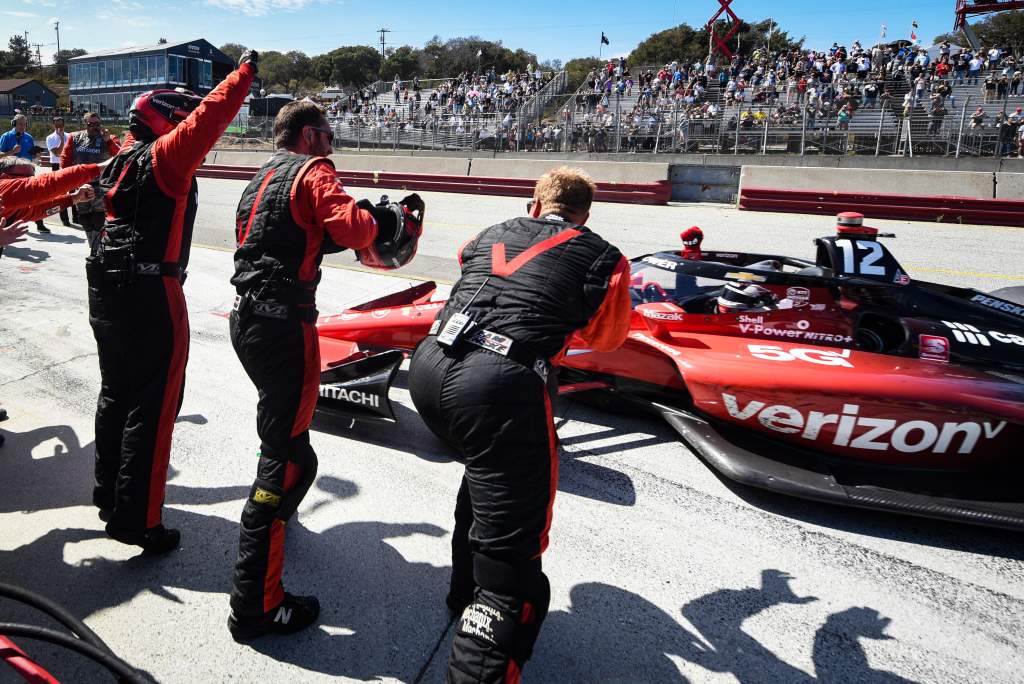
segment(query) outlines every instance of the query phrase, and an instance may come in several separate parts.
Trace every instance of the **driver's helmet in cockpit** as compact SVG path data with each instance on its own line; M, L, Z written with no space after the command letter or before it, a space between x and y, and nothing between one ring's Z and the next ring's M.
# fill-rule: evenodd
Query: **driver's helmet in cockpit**
M779 300L771 291L757 284L743 284L730 282L725 285L717 300L717 311L721 314L729 314L753 312L762 312L779 308Z

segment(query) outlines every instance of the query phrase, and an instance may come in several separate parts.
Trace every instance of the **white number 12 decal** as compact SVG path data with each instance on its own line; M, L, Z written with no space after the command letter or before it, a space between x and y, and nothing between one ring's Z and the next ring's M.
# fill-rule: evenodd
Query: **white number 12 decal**
M868 251L859 262L859 264L855 263L856 256L853 241L840 240L835 243L843 250L844 266L844 272L852 274L872 275L885 276L885 267L875 265L883 256L881 245L873 241L856 241L856 246Z

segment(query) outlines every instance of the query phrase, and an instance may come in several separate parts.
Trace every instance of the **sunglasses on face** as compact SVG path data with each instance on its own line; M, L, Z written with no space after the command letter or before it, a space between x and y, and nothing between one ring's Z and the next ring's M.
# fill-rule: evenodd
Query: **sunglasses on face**
M527 211L528 213L532 213L533 206L535 205L536 201L534 200L530 200L527 204Z
M315 131L325 133L328 137L329 142L333 142L334 138L334 134L332 129L327 128L323 128L312 126L311 125L307 127Z

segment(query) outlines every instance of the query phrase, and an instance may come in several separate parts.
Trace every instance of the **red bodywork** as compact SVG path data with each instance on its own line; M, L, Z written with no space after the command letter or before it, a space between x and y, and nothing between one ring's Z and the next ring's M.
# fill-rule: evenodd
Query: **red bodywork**
M844 313L842 300L833 305L825 291L800 293L799 307L762 313L727 315L688 313L669 301L636 305L628 341L616 352L599 353L572 345L561 365L585 373L609 388L628 383L651 388L663 402L806 449L865 462L954 471L1004 463L1014 458L1013 444L1024 440L1024 386L957 364L852 350L852 320ZM425 335L444 302L430 301L435 291L432 283L318 320L324 369L386 349L412 350Z

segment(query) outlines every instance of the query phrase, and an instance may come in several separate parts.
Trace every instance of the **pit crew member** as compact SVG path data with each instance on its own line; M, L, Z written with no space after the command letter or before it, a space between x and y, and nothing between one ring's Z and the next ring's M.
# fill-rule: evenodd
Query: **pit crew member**
M524 663L529 659L548 608L550 589L540 558L546 548L558 478L557 443L551 408L556 368L574 332L587 348L608 352L620 346L629 332L629 264L616 248L585 227L596 186L583 172L561 167L539 178L527 216L489 227L463 247L459 256L463 273L427 338L417 348L412 359L409 387L414 404L431 430L456 450L466 469L457 498L452 546L453 568L447 605L462 616L449 659L447 682L517 682Z
M190 333L182 283L189 256L198 192L193 173L239 110L256 72L256 52L243 53L239 67L203 99L187 92L170 90L146 91L133 102L125 144L102 174L100 184L106 208L106 221L87 263L90 321L97 342L101 379L95 424L96 459L93 498L111 538L156 553L166 553L179 546L180 532L162 525L162 511L173 428L182 397Z
M87 112L82 119L86 126L85 130L76 132L69 137L60 156L60 164L62 168L85 163L99 163L117 154L120 148L118 138L110 134L103 128L99 116L93 112ZM76 203L75 213L79 222L87 236L90 252L104 223L106 210L103 195L98 193L92 201ZM93 187L98 189L99 184L97 180Z
M309 443L309 428L319 392L320 363L315 296L323 254L351 247L365 266L390 269L407 263L413 257L422 225L423 202L413 194L400 203L374 206L345 194L329 157L333 135L322 110L310 101L286 103L275 119L274 130L277 152L258 172L243 193L236 214L235 273L231 281L239 295L229 321L232 344L246 372L258 389L257 430L261 443L256 478L241 516L239 550L230 602L229 631L240 643L267 633L291 634L316 622L320 604L314 596L299 596L284 592L282 581L285 526L315 479L318 458Z

